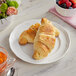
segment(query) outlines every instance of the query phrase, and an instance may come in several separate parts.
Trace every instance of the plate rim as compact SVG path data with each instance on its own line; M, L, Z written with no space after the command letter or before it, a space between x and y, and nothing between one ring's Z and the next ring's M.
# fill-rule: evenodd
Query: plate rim
M12 52L20 59L25 62L32 64L48 64L59 61L61 59L66 55L69 49L71 43L69 31L68 31L62 26L56 22L55 21L51 21L51 22L56 24L60 26L59 27L65 31L67 35L69 40L67 41L69 41L68 46L64 54L60 57L50 62L44 63L36 63L28 61L23 59L17 55L15 53L13 50L12 46L11 48L10 38L15 29L22 25L23 24L25 24L31 21L40 21L42 19L30 19L32 20L23 21L25 22L21 23L14 28L10 34L9 39L9 45Z

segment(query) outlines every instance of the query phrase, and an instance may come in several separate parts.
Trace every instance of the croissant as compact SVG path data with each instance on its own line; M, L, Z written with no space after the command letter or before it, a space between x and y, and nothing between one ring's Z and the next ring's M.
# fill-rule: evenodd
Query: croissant
M51 23L53 22L51 22L46 18L42 18L41 24L49 23L50 24L54 27L55 31L55 37L58 37L60 33L58 29Z
M34 39L36 35L36 33L40 25L41 24L37 23L36 24L31 26L28 30L22 32L19 38L19 43L20 45L24 45L28 43L33 43L34 41Z
M34 51L33 58L37 60L39 60L45 58L47 56L49 56L47 55L51 52L55 45L56 40L55 35L56 31L57 31L55 27L54 27L52 23L45 18L42 18L41 23L41 25L38 30L34 40ZM58 34L57 33L57 35L58 35Z
M36 33L40 25L41 24L37 23L36 24L31 26L28 30L22 32L19 38L19 43L20 45L24 45L28 43L29 41L29 43L33 43L34 41L34 39L36 35ZM55 30L55 36L58 37L59 35L59 30L54 26L53 26ZM41 22L42 24L45 23L50 23L50 24L52 23L45 18L41 20L43 21Z

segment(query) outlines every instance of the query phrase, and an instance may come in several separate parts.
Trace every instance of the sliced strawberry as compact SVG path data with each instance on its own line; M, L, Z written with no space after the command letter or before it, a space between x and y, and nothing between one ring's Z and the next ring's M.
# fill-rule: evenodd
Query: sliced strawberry
M18 10L14 7L8 7L6 14L9 15L16 15L18 12Z

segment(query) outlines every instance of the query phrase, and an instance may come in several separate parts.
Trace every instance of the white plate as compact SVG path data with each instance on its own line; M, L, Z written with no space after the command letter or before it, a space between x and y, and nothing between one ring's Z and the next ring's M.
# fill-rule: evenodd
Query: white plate
M22 46L19 45L18 40L18 39L20 35L23 31L28 29L31 25L39 22L39 24L41 20L39 19L37 20L31 20L23 23L17 26L13 31L10 36L9 41L10 47L16 56L23 60L24 61L35 64L46 64L54 62L60 59L66 54L69 47L70 41L69 36L66 30L58 24L56 22L52 22L60 31L60 35L56 40L56 42L55 47L49 55L45 58L41 60L35 60L32 58L33 52L33 44L29 44Z

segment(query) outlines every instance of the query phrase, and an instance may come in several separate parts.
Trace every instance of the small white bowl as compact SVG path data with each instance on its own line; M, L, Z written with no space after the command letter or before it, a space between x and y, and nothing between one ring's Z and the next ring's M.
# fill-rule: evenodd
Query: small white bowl
M76 13L76 9L75 8L73 9L67 9L60 7L57 3L56 5L56 0L55 2L55 7L57 12L63 16L65 16L70 17L75 15Z
M4 29L10 25L13 19L13 16L10 16L6 18L0 20L0 32L4 30Z

